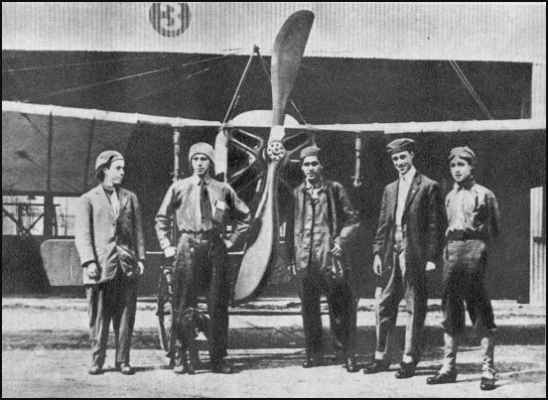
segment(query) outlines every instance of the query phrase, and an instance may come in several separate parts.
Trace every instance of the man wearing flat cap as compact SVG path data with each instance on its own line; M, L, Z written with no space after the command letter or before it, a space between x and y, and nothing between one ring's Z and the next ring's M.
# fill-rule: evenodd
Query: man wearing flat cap
M358 216L353 208L346 192L340 183L324 179L322 173L323 168L318 155L320 149L314 145L302 150L300 154L302 171L306 180L293 191L293 214L288 227L288 242L293 245L294 267L292 273L296 275L301 299L306 351L306 359L302 367L307 368L322 365L322 328L320 306L320 295L325 294L329 305L331 328L337 343L341 346L345 359L345 366L348 372L358 372L355 358L356 313L357 297L353 290L347 254L347 246L354 237L359 226Z
M413 164L415 152L415 142L411 139L404 138L394 140L386 146L399 178L385 187L383 194L377 229L373 245L374 262L373 267L374 272L379 278L379 287L376 292L377 341L374 362L365 368L364 373L374 373L387 370L390 364L389 356L391 343L394 336L399 303L403 297L406 301L406 313L408 317L405 332L405 342L403 356L396 378L408 378L414 375L416 366L421 356L424 323L427 304L426 275L425 271L435 269L435 263L439 256L442 244L444 220L443 204L438 183L417 171Z
M230 292L230 274L227 250L233 246L248 228L250 217L248 208L231 186L212 178L214 154L213 146L200 142L192 145L188 155L193 171L193 176L175 182L169 188L156 215L156 223L155 228L160 245L167 259L175 258L173 310L174 316L172 334L174 338L174 372L179 374L186 373L193 374L196 367L190 353L190 343L186 343L184 336L184 314L190 308L196 308L198 294L205 292L208 299L208 311L210 318L208 337L212 371L220 373L232 373L232 368L225 360L228 337L228 308ZM178 242L171 242L176 238L170 238L170 219L173 215L179 237ZM227 223L232 223L233 229L230 238L224 240L223 236Z
M119 152L110 150L99 153L95 166L96 176L100 184L81 196L76 216L75 243L83 268L83 278L89 307L88 311L92 349L92 363L89 373L95 375L103 372L110 322L112 320L114 330L116 351L115 360L116 369L127 375L133 374L134 370L130 365L130 343L135 319L138 277L143 274L145 253L144 240L139 203L134 193L121 187L125 172L125 160Z
M442 367L436 375L427 379L428 384L454 383L457 377L456 360L458 336L464 334L465 322L464 302L466 304L470 317L477 333L481 338L481 344L483 355L482 376L480 386L481 390L491 390L495 388L496 372L494 365L494 346L493 333L496 328L491 303L484 284L489 245L499 233L499 212L496 197L489 189L476 183L473 175L476 159L474 151L467 146L453 148L450 152L449 159L450 171L454 181L454 187L446 196L445 204L448 221L448 227L446 231L446 244L443 254L442 304L444 335L444 358Z

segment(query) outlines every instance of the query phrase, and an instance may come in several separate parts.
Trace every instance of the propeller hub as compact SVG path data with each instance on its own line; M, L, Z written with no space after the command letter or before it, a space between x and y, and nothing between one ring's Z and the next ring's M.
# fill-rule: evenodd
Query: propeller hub
M286 152L286 150L281 140L273 140L268 143L266 153L267 151L267 156L273 161L279 161L285 156Z

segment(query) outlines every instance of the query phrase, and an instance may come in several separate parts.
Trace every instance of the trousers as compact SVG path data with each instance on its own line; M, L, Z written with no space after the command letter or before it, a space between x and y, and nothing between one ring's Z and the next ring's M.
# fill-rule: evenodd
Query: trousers
M395 252L392 271L387 283L382 289L376 292L376 333L377 341L376 345L375 360L388 361L390 351L393 344L399 304L403 297L406 304L405 311L407 315L403 361L407 363L418 363L421 356L423 344L423 330L427 307L427 294L425 277L421 270L420 266L406 265L403 269L407 272L402 275L402 270L400 253ZM411 280L410 274L414 274Z
M491 379L494 374L494 339L493 335L496 328L492 306L484 284L485 274L487 263L487 246L483 240L473 239L471 240L449 240L444 250L444 262L442 282L442 304L444 335L444 360L442 370L449 372L456 368L456 357L458 346L458 336L464 332L465 324L465 303L476 332L481 338L483 376Z
M320 304L320 299L322 294L326 295L329 308L330 322L331 329L333 333L335 344L340 346L343 352L347 357L355 353L357 320L356 322L357 302L347 278L343 276L333 277L325 271L309 266L308 270L299 280L299 293L302 304L302 313L306 352L309 355L322 353L322 326Z
M443 326L445 331L451 334L458 334L463 333L465 325L465 315L464 302L466 304L470 318L477 332L483 335L495 329L494 317L491 303L484 284L484 279L487 262L487 246L483 240L463 240L461 241L449 241L444 250L444 261L442 281L442 298Z
M109 281L95 285L87 285L85 289L88 303L88 311L90 335L92 351L92 364L102 367L105 361L110 322L112 321L114 333L115 347L115 364L129 364L131 340L135 320L137 296L137 279L127 279L119 269L114 278Z
M179 334L182 330L183 314L186 309L197 306L198 295L205 293L207 297L208 311L210 319L208 339L210 358L213 363L218 362L227 354L228 330L228 310L230 291L230 280L228 257L225 245L219 235L212 232L186 233L181 234L178 244L176 260L176 267L174 271L174 294L173 298L174 318L172 333L176 350L184 350L188 350L188 345Z

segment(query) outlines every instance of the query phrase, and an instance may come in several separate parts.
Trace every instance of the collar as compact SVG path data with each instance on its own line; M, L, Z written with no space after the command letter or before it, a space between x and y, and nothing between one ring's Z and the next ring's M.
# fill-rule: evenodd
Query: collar
M191 179L193 180L191 181L197 185L200 185L202 178L201 178L197 175L192 175ZM203 180L207 186L209 184L212 178L208 175L210 174L206 174L203 179Z
M114 191L118 191L116 186L115 186L108 188L102 184L101 183L101 187L104 191L104 192L110 196Z
M399 175L399 179L411 183L416 173L416 169L413 165L405 174L401 175Z
M461 183L454 182L454 186L453 186L456 191L463 189L470 190L475 184L475 180L473 176L471 176Z
M323 178L320 178L316 185L312 185L309 181L305 180L304 183L304 189L306 190L310 190L315 189L319 191L324 190L326 186L325 182Z

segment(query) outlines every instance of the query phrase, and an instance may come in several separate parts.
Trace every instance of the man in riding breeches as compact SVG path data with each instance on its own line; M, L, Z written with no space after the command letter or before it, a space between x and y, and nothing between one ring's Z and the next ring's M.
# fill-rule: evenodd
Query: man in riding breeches
M231 373L232 369L225 361L228 336L228 307L230 292L230 274L227 251L247 228L249 219L249 209L230 186L211 177L211 171L213 167L213 149L208 143L197 143L190 147L189 157L194 173L191 177L177 181L168 189L156 217L156 232L162 249L166 258L175 257L174 290L173 308L174 312L173 333L175 341L175 363L174 372L179 373L193 373L194 365L189 353L189 345L182 334L184 310L196 307L198 293L206 291L209 315L211 320L208 334L209 348L212 370L221 373ZM170 215L174 215L179 235L178 243L176 247L171 244L169 237ZM233 232L229 239L223 239L224 228L229 218L235 221Z

